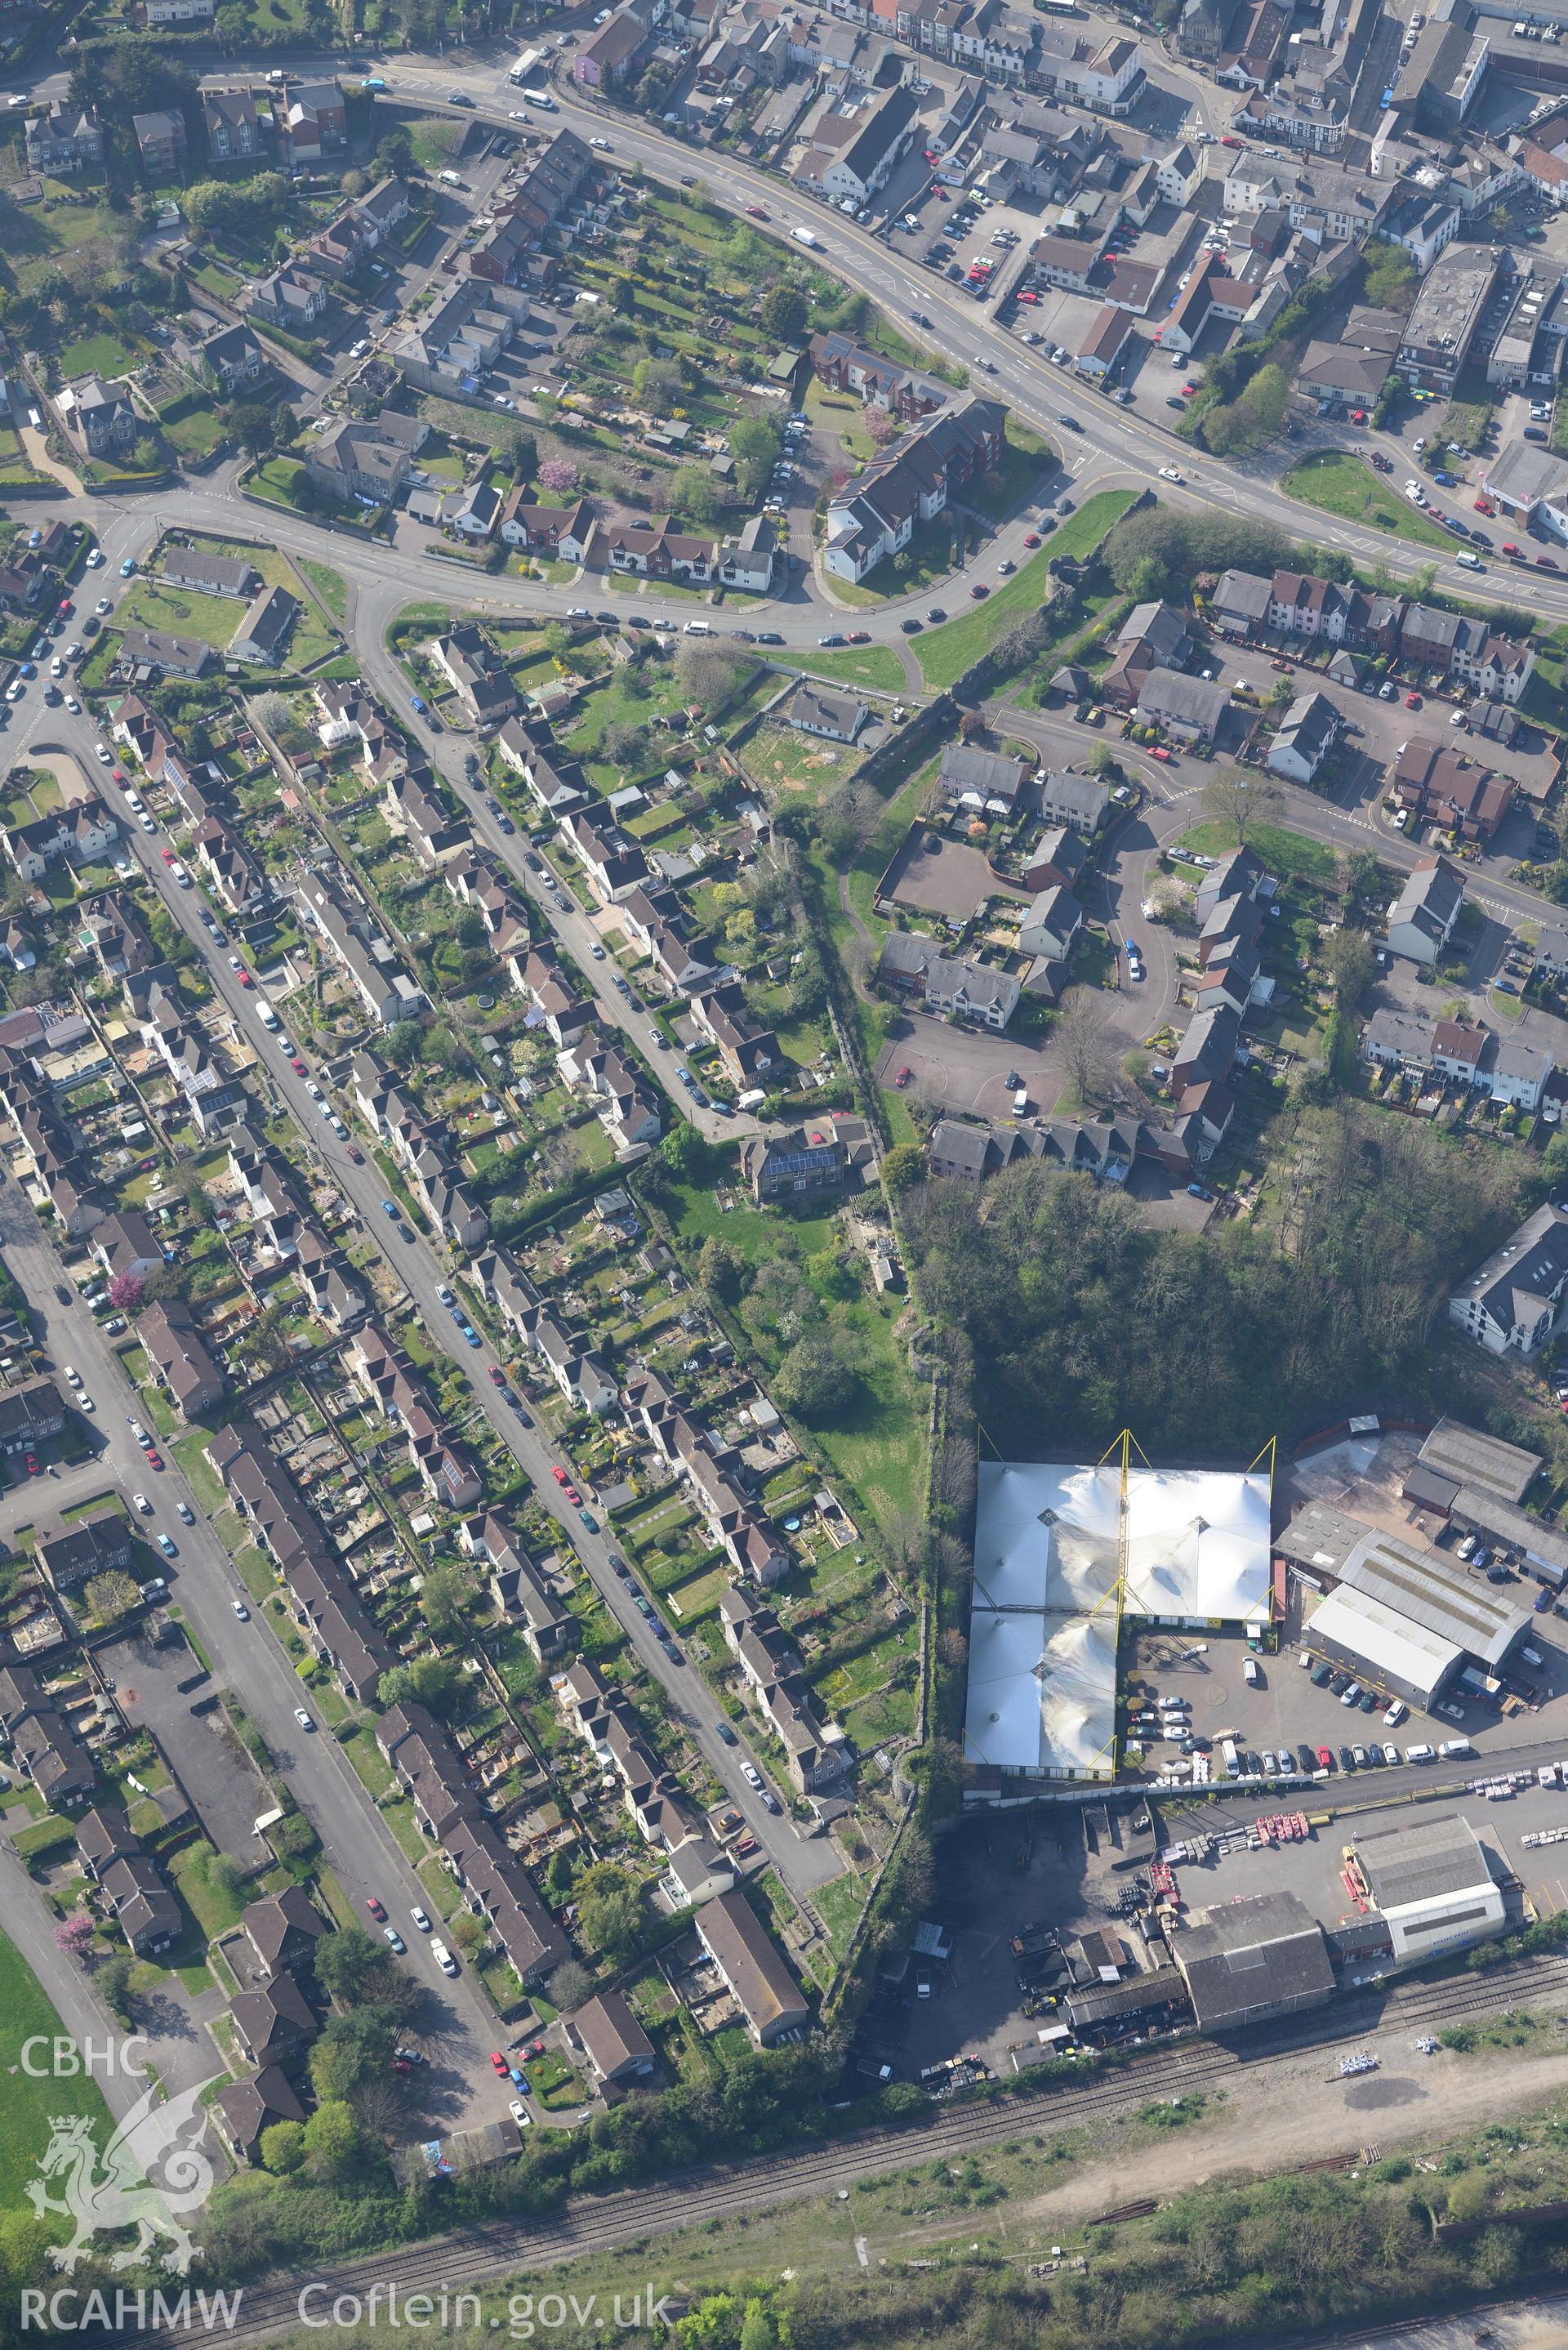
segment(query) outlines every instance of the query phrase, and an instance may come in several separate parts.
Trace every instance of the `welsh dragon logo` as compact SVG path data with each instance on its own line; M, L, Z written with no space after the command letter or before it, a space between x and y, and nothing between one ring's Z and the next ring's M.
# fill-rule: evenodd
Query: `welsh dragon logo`
M112 2256L109 2266L118 2272L142 2262L161 2242L163 2267L183 2276L199 2248L182 2221L203 2206L213 2184L213 2167L202 2142L205 2118L198 2109L205 2082L162 2104L156 2104L157 2088L151 2084L115 2130L103 2154L101 2170L90 2117L78 2115L52 2117L50 2141L36 2163L44 2180L28 2181L25 2190L37 2215L57 2214L75 2226L71 2241L47 2248L55 2266L71 2274L98 2233L136 2229L135 2245ZM63 2178L63 2197L50 2197L43 2181Z

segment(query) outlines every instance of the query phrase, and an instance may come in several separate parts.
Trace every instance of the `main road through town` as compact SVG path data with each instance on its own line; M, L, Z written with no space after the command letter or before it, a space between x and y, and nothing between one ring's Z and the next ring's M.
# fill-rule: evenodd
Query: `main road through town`
M736 213L762 202L777 234L798 224L812 229L822 265L877 300L897 321L917 309L931 319L930 340L950 357L992 369L982 384L1056 443L1075 489L1158 485L1160 498L1179 508L1214 506L1333 547L1407 579L1435 565L1437 578L1452 593L1507 599L1527 592L1509 565L1494 563L1479 577L1449 556L1303 507L1253 468L1197 452L1161 426L1064 376L941 276L919 268L888 236L805 197L789 183L733 156L697 150L644 120L590 100L569 78L556 79L557 112L535 129L564 126L608 141L614 163L636 163L666 182L699 176L706 192ZM442 108L454 89L474 101L471 120L506 130L519 97L504 78L511 48L483 57L471 48L440 60L403 57L384 65L395 100ZM159 498L160 517L184 526L234 529L237 512L286 549L330 558L330 528L267 509L264 515L237 498L232 467ZM452 598L458 593L450 565L411 552L378 546L352 564L361 579L373 575L379 609L386 588ZM470 586L469 603L499 613L561 613L560 593L535 583L489 578ZM825 606L808 582L770 606L767 618L792 646L811 642L823 630ZM853 625L900 644L899 621L929 592L854 611ZM1531 573L1527 589L1531 609L1549 620L1568 619L1568 577ZM379 61L325 55L301 63L305 68L364 73ZM28 85L39 99L64 93L68 77L62 70ZM236 60L206 77L214 84L231 83L247 68ZM1181 484L1159 483L1160 467L1175 464L1186 477ZM1083 429L1064 433L1058 419L1070 413ZM1204 88L1194 81L1188 96L1201 103ZM344 355L333 371L341 376L351 364Z

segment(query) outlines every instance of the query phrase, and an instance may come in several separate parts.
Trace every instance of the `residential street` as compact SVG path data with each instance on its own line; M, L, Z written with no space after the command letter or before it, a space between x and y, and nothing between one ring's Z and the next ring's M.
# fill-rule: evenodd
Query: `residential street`
M582 1527L551 1475L554 1455L537 1430L525 1430L500 1401L486 1375L495 1357L488 1344L476 1353L456 1339L450 1316L435 1294L452 1271L421 1235L397 1239L380 1207L382 1180L371 1163L356 1166L326 1128L302 1078L295 1075L255 1021L255 993L242 989L223 953L214 951L197 917L195 893L181 891L161 859L158 838L131 827L125 836L168 913L197 946L215 990L246 1035L259 1042L266 1088L294 1114L314 1158L329 1174L419 1310L429 1341L447 1353L472 1380L475 1409L483 1413L530 1476L540 1500L556 1516L642 1663L665 1686L717 1779L792 1887L803 1893L843 1872L841 1858L828 1838L805 1836L787 1814L771 1815L741 1773L741 1762L753 1756L747 1742L733 1749L719 1740L706 1706L695 1702L701 1684L687 1668L671 1662L608 1565L612 1542ZM331 1740L304 1741L291 1719L297 1688L275 1721L290 1748L330 1752L358 1797L359 1785ZM580 916L560 917L549 907L547 914L572 945L574 925L586 941L588 928ZM90 762L94 733L78 723L72 745ZM217 1627L229 1654L241 1627L227 1619ZM140 1464L140 1454L125 1430L126 1474ZM352 1848L346 1815L333 1823L343 1849ZM279 1650L280 1700L293 1677ZM85 1336L82 1354L64 1356L88 1372ZM39 1236L33 1243L44 1259L53 1253ZM593 968L580 942L576 951L586 971ZM232 1597L241 1589L231 1569L226 1569ZM19 1213L13 1192L5 1207L14 1219ZM318 1788L305 1807L325 1800ZM272 1744L274 1724L262 1721ZM367 1882L357 1893L379 1888Z
M294 1719L302 1689L287 1656L257 1611L244 1624L233 1614L233 1602L250 1596L172 1453L161 1447L164 1471L151 1472L129 1427L130 1394L114 1351L84 1304L60 1305L52 1295L62 1270L30 1207L8 1180L0 1186L0 1252L26 1290L56 1367L70 1361L79 1371L99 1409L88 1425L103 1447L92 1470L67 1471L59 1481L26 1480L6 1498L6 1513L26 1509L35 1520L100 1490L144 1491L155 1507L142 1526L171 1535L180 1555L167 1568L171 1591L221 1683L240 1697L319 1836L347 1896L359 1908L369 1893L379 1895L394 1917L429 1898L337 1741L321 1729L306 1734ZM431 2022L426 2036L479 2116L504 2112L506 2098L487 2060L497 2033L493 2011L466 1970L450 1983L430 1960L421 1937L410 1933L409 1961L427 1986ZM192 1509L197 1523L186 1527L176 1515L181 1500Z

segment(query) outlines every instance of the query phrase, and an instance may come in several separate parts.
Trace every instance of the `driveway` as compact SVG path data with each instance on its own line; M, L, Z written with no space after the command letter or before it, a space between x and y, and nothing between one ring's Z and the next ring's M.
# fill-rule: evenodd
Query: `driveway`
M904 843L889 868L887 895L912 910L936 913L961 926L987 898L1002 894L1027 904L1029 892L996 879L981 852L961 842L939 837L933 847L920 830Z
M151 1729L213 1844L246 1869L266 1866L269 1848L254 1835L254 1820L274 1807L267 1786L234 1736L221 1706L198 1715L192 1709L213 1696L210 1679L192 1691L178 1687L200 1669L200 1662L183 1640L158 1648L144 1627L96 1652L99 1667L115 1679L117 1702L129 1721Z
M956 1027L916 1011L897 1022L875 1073L879 1083L890 1083L905 1066L912 1072L907 1089L948 1111L971 1114L1003 1122L1012 1115L1012 1093L1006 1077L1015 1071L1027 1087L1032 1110L1046 1115L1062 1090L1063 1081L1033 1044L967 1027Z

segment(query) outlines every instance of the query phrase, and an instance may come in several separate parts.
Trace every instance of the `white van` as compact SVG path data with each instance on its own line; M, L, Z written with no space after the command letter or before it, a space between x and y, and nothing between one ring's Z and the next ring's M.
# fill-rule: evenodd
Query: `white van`
M1453 1759L1470 1756L1475 1751L1469 1740L1465 1737L1442 1742L1438 1750L1442 1759Z
M714 633L711 624L702 620L692 619L684 624L683 633L688 636L703 637L711 636Z
M1460 551L1456 557L1458 564L1463 567L1478 571L1482 567L1480 557L1471 551Z
M1227 1739L1222 1742L1221 1754L1226 1774L1232 1777L1241 1775L1241 1765L1234 1740Z
M522 94L527 103L547 112L556 110L556 101L547 90L536 88L524 88Z
M1407 1747L1406 1751L1406 1759L1407 1762L1417 1763L1428 1762L1434 1759L1436 1751L1430 1744L1420 1743Z
M464 185L461 175L453 170L444 168L438 176L441 183L451 187L461 189Z
M281 1025L279 1016L270 1003L265 1000L258 1004L258 1016L265 1026L270 1031L275 1032L278 1031Z
M1258 1659L1250 1654L1245 1659L1243 1664L1244 1679L1249 1686L1256 1687L1262 1684L1262 1672Z

